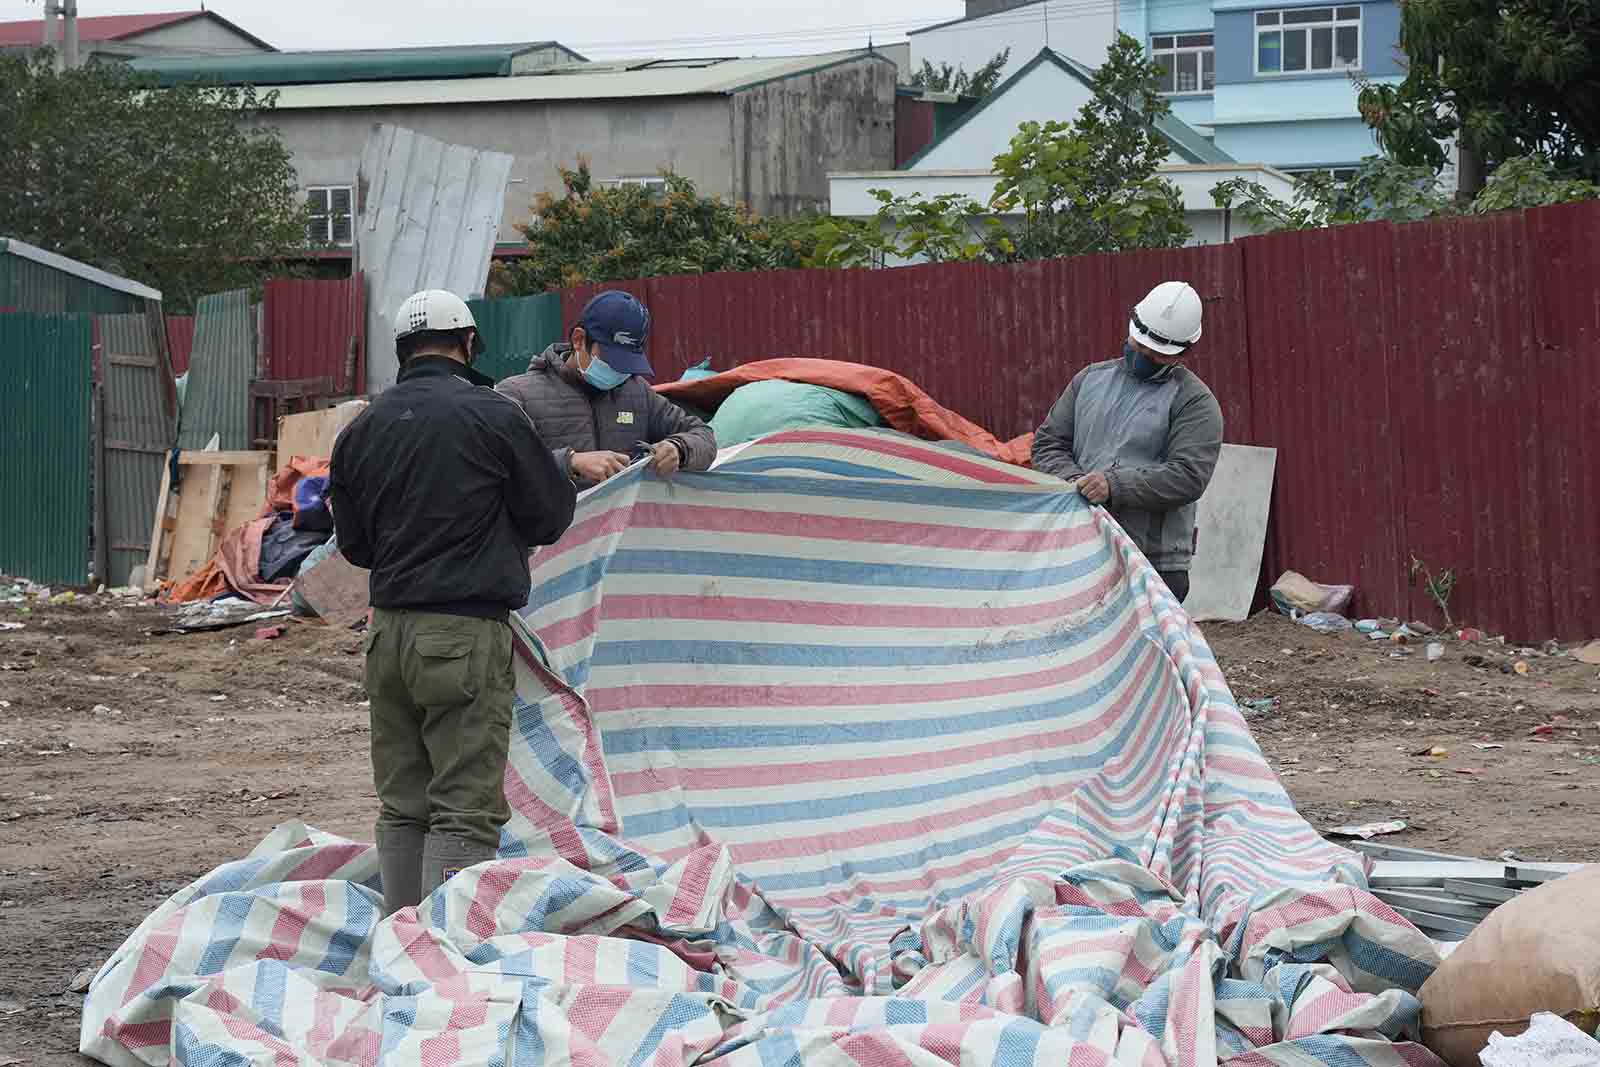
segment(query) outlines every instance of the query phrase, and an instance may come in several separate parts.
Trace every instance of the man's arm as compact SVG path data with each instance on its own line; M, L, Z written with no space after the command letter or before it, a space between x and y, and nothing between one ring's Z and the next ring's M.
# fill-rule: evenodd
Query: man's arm
M1110 484L1110 505L1117 508L1132 508L1150 511L1167 511L1195 502L1204 492L1214 472L1223 439L1224 423L1219 404L1210 392L1202 389L1173 414L1169 429L1165 462L1125 468L1117 467L1107 472Z
M680 446L683 456L681 469L691 471L708 471L716 459L718 448L714 433L710 426L651 389L649 393L648 442L652 445L671 440Z
M1031 460L1033 468L1070 482L1081 477L1086 473L1079 467L1074 456L1073 445L1076 397L1081 377L1081 371L1053 405L1044 422L1036 432L1033 442Z
M513 402L505 405L498 421L502 438L502 454L507 473L506 505L519 535L528 547L553 544L563 535L572 522L576 497L574 484L541 438L521 404Z
M352 438L353 425L341 433L336 441L331 461L328 494L335 524L335 534L340 552L348 562L357 567L370 570L373 565L373 547L365 525L365 514L349 482L341 476L351 462L347 444Z

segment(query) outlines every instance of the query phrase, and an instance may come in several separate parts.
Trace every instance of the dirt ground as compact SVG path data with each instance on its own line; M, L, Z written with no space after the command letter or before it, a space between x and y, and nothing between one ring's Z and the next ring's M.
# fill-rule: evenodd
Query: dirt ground
M98 967L143 917L176 890L217 865L245 854L277 823L296 817L329 831L368 840L375 803L369 777L359 635L298 623L277 641L256 640L253 627L208 634L148 636L164 619L158 610L106 596L21 614L0 605L0 622L23 622L26 628L0 632L0 1065L63 1067L89 1063L75 1053L81 995L69 991L81 970ZM1401 818L1410 828L1386 841L1489 858L1511 849L1524 859L1600 861L1600 669L1572 659L1449 640L1443 660L1430 665L1420 644L1404 659L1391 658L1393 646L1356 635L1324 636L1275 616L1205 627L1240 701L1276 699L1251 725L1304 815L1318 828ZM1502 673L1519 659L1528 673Z

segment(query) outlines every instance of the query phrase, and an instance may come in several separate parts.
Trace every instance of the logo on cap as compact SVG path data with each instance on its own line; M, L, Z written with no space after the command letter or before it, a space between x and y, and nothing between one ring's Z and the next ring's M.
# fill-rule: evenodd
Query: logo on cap
M631 333L624 331L618 331L613 334L613 343L628 346L636 346L640 343Z

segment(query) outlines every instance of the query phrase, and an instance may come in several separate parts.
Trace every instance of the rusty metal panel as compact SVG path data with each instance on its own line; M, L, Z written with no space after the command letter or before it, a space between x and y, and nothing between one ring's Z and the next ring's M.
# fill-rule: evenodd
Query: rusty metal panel
M188 450L202 450L214 434L219 434L221 450L244 450L250 447L248 427L249 385L255 373L257 355L256 314L247 289L203 297L198 303L195 336L188 387L178 435L179 447Z
M171 355L171 361L174 375L182 375L188 371L194 340L195 321L193 316L167 315L166 324Z
M271 279L264 286L262 345L267 380L332 379L339 393L362 391L365 385L351 382L352 346L359 346L364 314L358 298L359 278L338 279Z
M0 508L0 572L52 584L84 585L87 581L90 563L92 436L92 320L87 314L0 313L0 497L7 505Z
M1374 224L1252 238L1241 242L1246 296L1246 342L1250 367L1252 432L1244 442L1278 449L1277 473L1265 559L1267 581L1290 568L1317 580L1356 585L1356 610L1373 615L1395 612L1404 601L1399 538L1404 521L1404 502L1388 387L1397 349L1391 328L1395 305L1392 226Z
M1405 501L1401 553L1418 557L1436 571L1452 569L1460 579L1451 603L1453 613L1530 640L1554 632L1544 558L1566 536L1565 524L1545 528L1538 467L1547 432L1584 433L1579 427L1552 427L1542 416L1536 382L1530 252L1525 217L1519 212L1480 218L1403 225L1394 229L1396 314L1391 328L1396 354L1391 370L1395 461L1401 472ZM1410 591L1409 612L1417 617L1438 618L1421 585Z
M132 568L146 561L163 466L176 437L176 426L169 393L170 372L147 314L102 316L97 320L105 389L103 430L99 443L104 448L106 561L109 571L98 578L114 586L127 585Z
M394 316L408 295L427 288L447 289L465 299L482 297L504 205L513 157L505 154L448 144L387 123L374 127L360 165L358 180L360 216L356 232L356 264L370 288L366 332L367 388L374 393L394 383L399 366L394 346Z
M1547 558L1550 605L1557 636L1584 640L1600 633L1600 570L1595 561L1595 546L1600 544L1600 400L1600 268L1600 203L1590 202L1542 208L1527 213L1534 342L1526 378L1517 388L1535 391L1540 410L1538 510L1526 521L1536 521L1550 538Z

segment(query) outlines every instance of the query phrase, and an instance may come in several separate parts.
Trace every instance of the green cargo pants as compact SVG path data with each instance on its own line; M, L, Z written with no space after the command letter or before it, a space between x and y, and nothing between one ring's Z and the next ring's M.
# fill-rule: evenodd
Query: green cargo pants
M452 835L493 848L510 814L503 787L514 701L513 638L507 622L422 612L376 609L366 640L366 686L371 703L371 752L376 790L382 807L377 827Z

